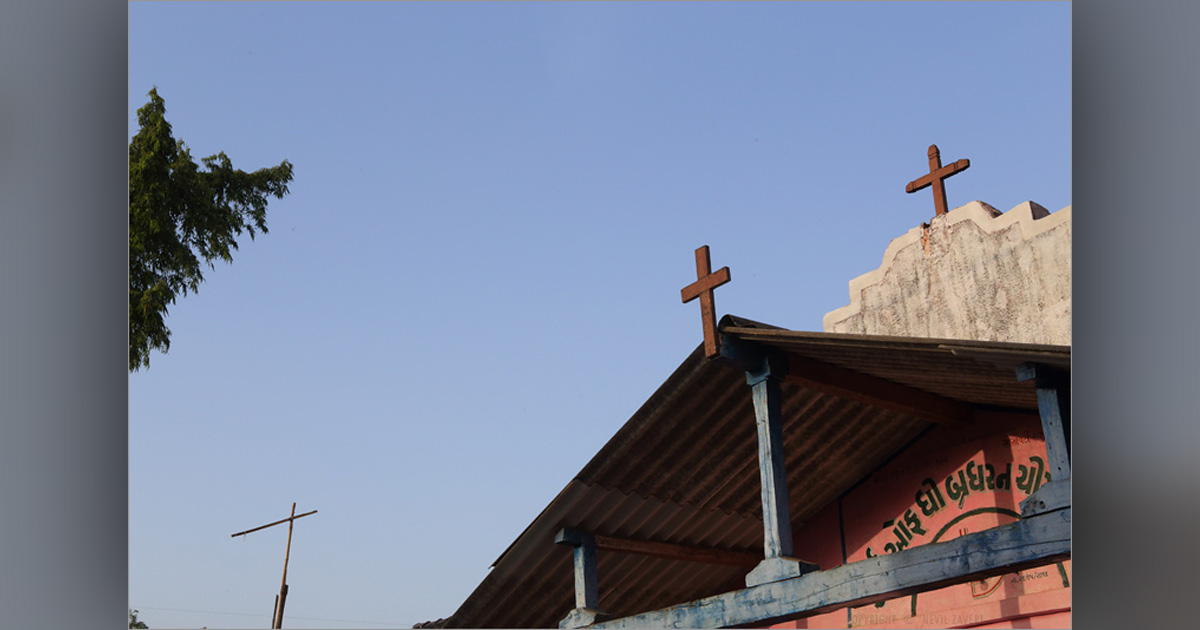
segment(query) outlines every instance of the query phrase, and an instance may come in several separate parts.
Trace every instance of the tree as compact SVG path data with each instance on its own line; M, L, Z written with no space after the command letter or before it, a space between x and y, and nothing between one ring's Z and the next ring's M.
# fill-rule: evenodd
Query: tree
M186 145L172 137L163 99L152 88L149 103L138 110L139 132L131 139L129 156L129 221L130 293L129 368L131 372L149 366L151 350L169 351L171 333L163 320L180 293L196 292L203 279L202 262L214 269L214 259L232 262L231 252L239 247L235 238L247 231L253 241L256 230L267 233L265 214L269 195L281 200L288 192L287 184L292 180L292 166L286 159L280 165L248 173L235 169L224 152L202 159L202 168L194 162Z
M140 612L136 609L129 609L129 622L128 629L149 629L148 625L141 621L139 621L137 617Z

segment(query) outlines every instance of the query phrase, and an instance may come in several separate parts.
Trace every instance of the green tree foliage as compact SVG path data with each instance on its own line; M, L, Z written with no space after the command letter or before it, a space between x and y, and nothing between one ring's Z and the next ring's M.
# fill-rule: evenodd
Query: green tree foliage
M137 618L139 611L135 609L129 609L129 622L128 629L144 629L148 630L148 625Z
M232 261L231 251L238 249L236 239L245 230L253 240L256 230L267 233L266 214L268 195L280 199L288 193L287 183L292 180L292 165L285 160L277 167L264 168L250 173L235 169L224 152L202 159L202 168L194 162L186 145L172 137L163 99L152 88L149 103L138 110L139 131L131 140L129 156L129 253L130 261L129 284L130 296L129 371L149 366L150 351L157 349L165 353L169 350L170 332L164 321L169 305L174 303L178 295L197 291L203 278L202 263L214 268L213 260Z

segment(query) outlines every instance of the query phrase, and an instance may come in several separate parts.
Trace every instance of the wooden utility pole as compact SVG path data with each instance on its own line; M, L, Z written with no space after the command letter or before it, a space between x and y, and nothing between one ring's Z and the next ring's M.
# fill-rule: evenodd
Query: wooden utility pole
M293 502L290 517L265 525L233 534L230 537L235 537L287 522L289 526L287 543L280 594L276 596L276 601L273 615L271 629L282 629L283 614L288 590L287 579L287 568L290 555L290 546L294 521L299 518L317 513L317 509L300 515L295 514L295 502Z

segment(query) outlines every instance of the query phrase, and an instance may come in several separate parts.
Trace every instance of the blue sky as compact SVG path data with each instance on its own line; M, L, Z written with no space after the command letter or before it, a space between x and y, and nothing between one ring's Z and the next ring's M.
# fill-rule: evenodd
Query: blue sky
M290 196L269 205L269 233L249 242L170 311L172 350L130 377L130 604L151 627L266 627L279 585L286 534L282 525L233 540L230 534L301 512L320 510L296 523L289 568L288 628L404 626L453 614L501 552L701 341L698 304L680 304L679 290L695 279L693 249L710 244L714 268L729 265L733 281L716 292L717 310L794 329L820 331L823 314L848 303L848 280L879 266L887 242L934 216L930 191L905 195L904 184L927 172L926 148L936 142L946 162L968 157L972 168L946 182L951 208L978 199L1005 211L1029 199L1055 211L1070 204L1070 5L1064 2L806 3L132 3L129 8L129 126L153 86L166 101L168 120L196 159L224 150L238 168L250 170L289 160L296 168Z

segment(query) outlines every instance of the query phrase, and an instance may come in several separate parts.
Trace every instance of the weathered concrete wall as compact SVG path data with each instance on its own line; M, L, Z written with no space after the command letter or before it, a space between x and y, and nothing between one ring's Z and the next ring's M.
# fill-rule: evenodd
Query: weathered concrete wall
M981 201L974 201L931 220L929 225L915 228L888 244L881 267L850 281L850 304L826 314L822 323L826 332L1021 342L1069 345L1071 338L1071 206L1051 214L1037 203L1026 202L1003 214Z

